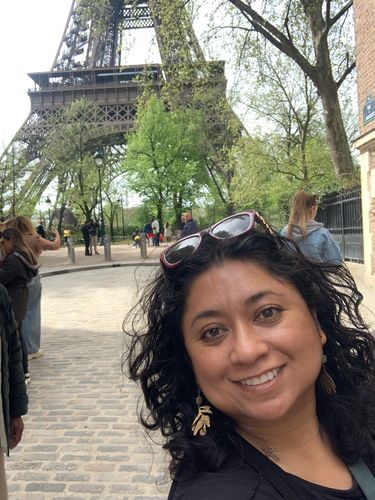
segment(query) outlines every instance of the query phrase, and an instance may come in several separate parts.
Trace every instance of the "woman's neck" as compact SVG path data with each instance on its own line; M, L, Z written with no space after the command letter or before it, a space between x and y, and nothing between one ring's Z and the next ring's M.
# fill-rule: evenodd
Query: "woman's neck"
M237 430L242 437L255 447L267 455L273 454L278 456L298 448L302 448L313 440L322 439L322 434L316 412L315 401L305 401L305 404L291 412L290 414L275 422L263 422L242 421L238 423Z

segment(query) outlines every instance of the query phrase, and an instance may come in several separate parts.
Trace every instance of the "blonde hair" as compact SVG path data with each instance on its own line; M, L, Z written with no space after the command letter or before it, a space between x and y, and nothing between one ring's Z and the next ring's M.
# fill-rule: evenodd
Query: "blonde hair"
M299 225L303 236L307 235L306 234L306 229L307 223L311 218L310 210L317 205L317 195L311 195L307 194L304 190L300 190L295 193L291 209L291 211L288 223L288 237L292 239L293 224Z
M15 227L23 234L37 234L35 229L30 219L24 216L17 216L13 218L8 220L4 223L6 227Z

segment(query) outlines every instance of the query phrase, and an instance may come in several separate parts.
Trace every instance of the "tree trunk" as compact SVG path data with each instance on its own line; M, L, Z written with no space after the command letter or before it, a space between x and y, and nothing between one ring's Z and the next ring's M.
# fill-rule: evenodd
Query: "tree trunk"
M347 175L352 173L354 169L353 161L343 120L335 83L329 87L328 81L322 81L318 87L324 112L324 118L326 129L326 135L334 168L337 175Z
M313 82L317 88L320 96L323 108L327 140L330 150L334 168L337 175L346 175L352 173L354 169L353 161L343 120L338 95L338 86L333 77L326 25L327 20L323 19L322 12L323 0L300 0L309 23L310 27L316 60L316 64L314 70L310 76Z

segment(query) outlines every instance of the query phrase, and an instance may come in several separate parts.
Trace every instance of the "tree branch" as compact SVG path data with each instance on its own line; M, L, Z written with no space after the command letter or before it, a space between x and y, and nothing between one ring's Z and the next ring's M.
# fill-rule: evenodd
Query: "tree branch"
M329 29L346 13L353 4L353 0L350 0L336 15L331 18L328 24Z
M261 33L266 39L282 52L294 60L309 77L314 81L316 80L316 68L308 61L288 38L277 28L248 5L241 0L229 0L243 15L249 22L257 32Z
M353 71L356 66L356 61L352 61L354 62L345 70L343 74L337 82L336 84L337 88L339 88L347 76Z

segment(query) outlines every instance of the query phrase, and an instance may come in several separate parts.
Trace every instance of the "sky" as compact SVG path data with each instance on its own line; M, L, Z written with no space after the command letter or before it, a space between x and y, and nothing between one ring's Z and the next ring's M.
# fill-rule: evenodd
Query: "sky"
M71 4L71 0L15 0L7 1L3 0L0 4L0 58L2 67L0 82L0 146L4 145L11 140L28 115L30 108L27 90L32 87L32 82L27 75L28 72L46 71L50 70L60 42Z

